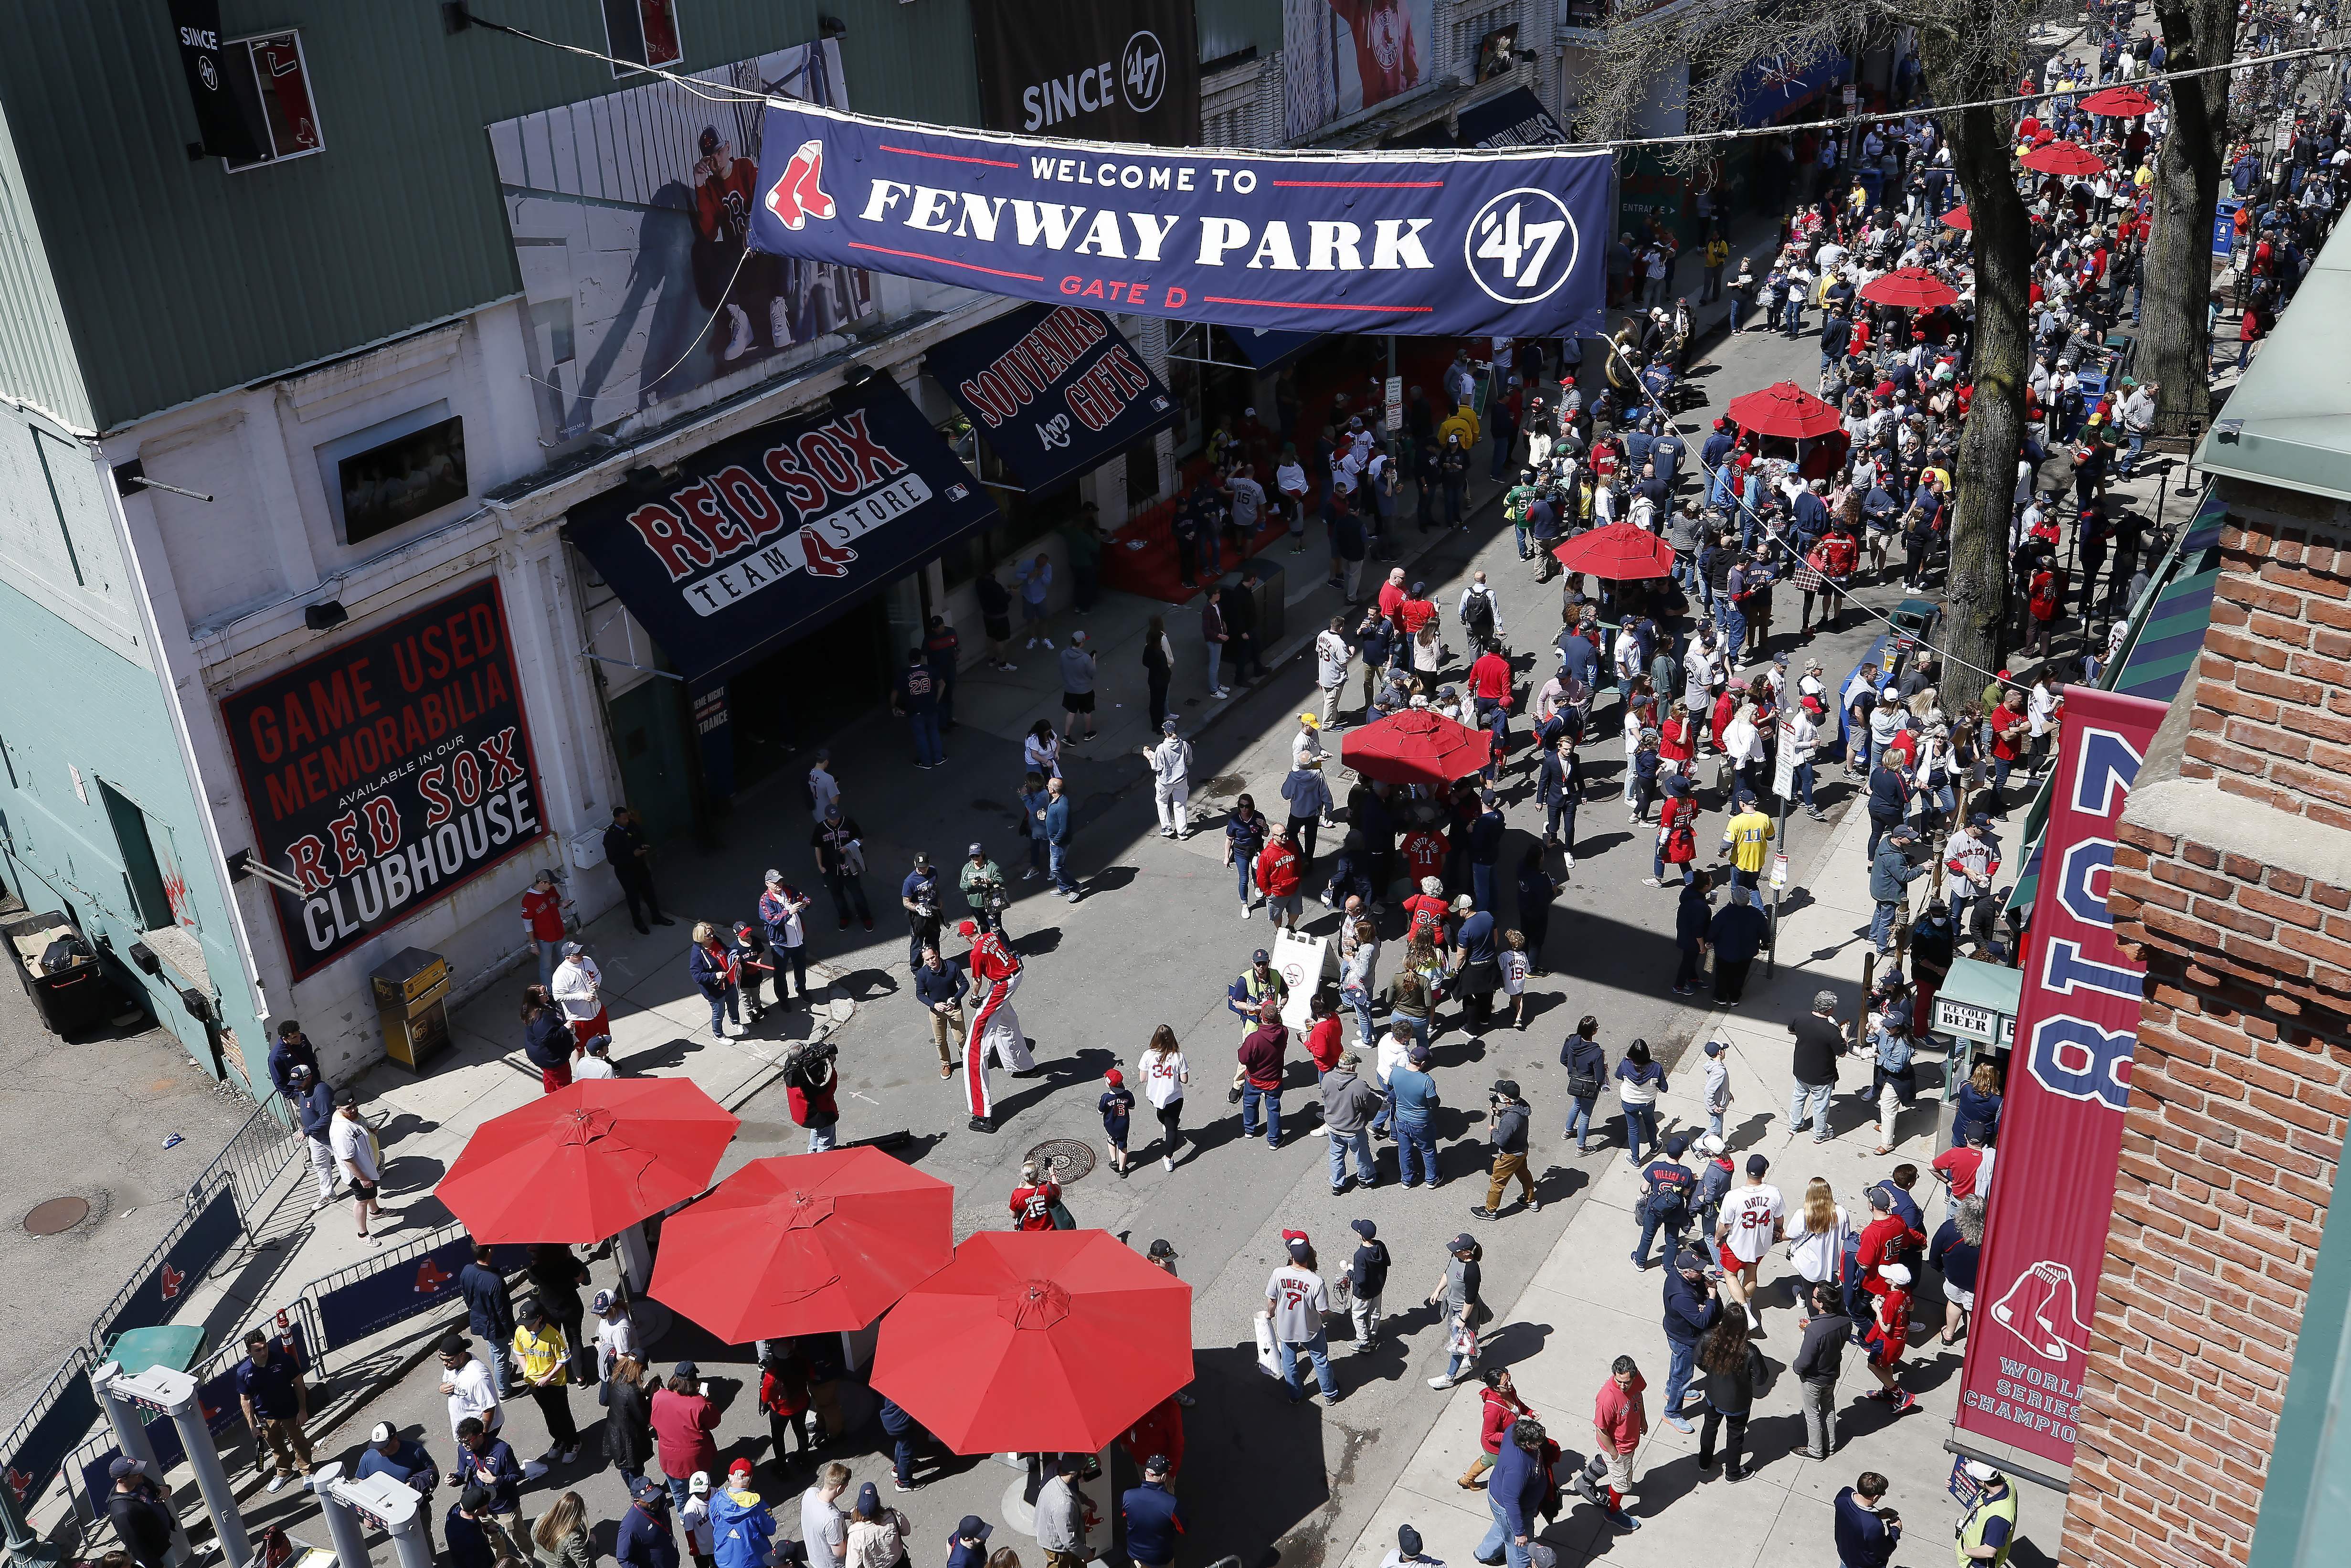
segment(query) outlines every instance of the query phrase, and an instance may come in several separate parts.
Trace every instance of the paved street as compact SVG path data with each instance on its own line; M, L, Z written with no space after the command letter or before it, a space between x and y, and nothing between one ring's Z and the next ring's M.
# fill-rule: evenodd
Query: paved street
M1088 894L1073 906L1025 882L1007 920L1030 967L1017 1002L1045 1072L1027 1083L998 1077L1001 1128L993 1139L966 1131L958 1084L940 1081L926 1027L909 997L893 887L917 846L946 866L976 838L1014 870L1022 846L1008 834L1021 730L1059 706L1040 650L1017 675L967 679L947 773L914 770L901 725L876 715L831 741L847 809L864 826L877 929L834 934L820 892L812 949L839 977L830 995L856 1008L841 1028L844 1138L907 1130L911 1159L957 1186L957 1233L1002 1226L1022 1155L1050 1138L1100 1145L1094 1101L1102 1070L1134 1061L1155 1023L1173 1025L1195 1063L1189 1126L1202 1134L1171 1176L1149 1159L1125 1182L1100 1166L1067 1194L1080 1225L1174 1244L1194 1288L1198 1406L1190 1413L1185 1493L1194 1500L1193 1552L1313 1561L1380 1553L1394 1487L1414 1484L1416 1449L1460 1441L1461 1400L1426 1388L1443 1359L1431 1310L1413 1309L1483 1190L1484 1145L1460 1143L1495 1076L1518 1078L1535 1106L1541 1211L1484 1227L1486 1295L1499 1309L1567 1267L1553 1248L1575 1226L1610 1226L1591 1287L1614 1304L1556 1294L1507 1318L1491 1354L1511 1364L1576 1369L1612 1346L1622 1295L1655 1296L1621 1261L1623 1218L1585 1219L1586 1198L1621 1208L1619 1143L1579 1159L1559 1142L1558 1041L1582 1012L1598 1015L1612 1057L1636 1036L1675 1063L1704 1016L1671 997L1673 893L1644 888L1652 835L1616 814L1621 752L1610 737L1588 749L1595 782L1572 886L1561 898L1525 1032L1437 1036L1445 1185L1437 1196L1393 1188L1333 1199L1322 1140L1295 1134L1279 1152L1242 1139L1220 1083L1236 1037L1223 989L1270 932L1262 917L1243 922L1217 833L1176 845L1157 839L1143 761L1143 690L1133 650L1153 605L1110 595L1089 620L1102 663L1102 738L1064 764L1081 814L1075 864ZM616 914L596 924L590 939L627 1002L614 1009L618 1054L634 1071L687 1071L717 1093L766 1067L761 1040L716 1044L683 972L685 922L747 912L766 864L808 879L807 817L796 772L741 799L723 852L666 851L661 878L682 924L637 937ZM1255 1369L1249 1325L1285 1228L1307 1229L1332 1259L1356 1217L1374 1218L1398 1262L1389 1294L1398 1337L1367 1358L1341 1358L1345 1404L1290 1407ZM395 1112L390 1153L395 1194L427 1190L474 1124L528 1095L507 998L494 995L460 1014L465 1071L414 1080L379 1067L368 1092ZM1196 816L1248 789L1274 800L1311 669L1302 655L1226 704L1204 699L1195 614L1176 612L1176 707L1195 744ZM1491 506L1411 568L1448 611L1469 570L1485 569L1500 594L1507 638L1528 668L1558 627L1557 587L1534 585ZM1813 344L1752 334L1725 340L1699 371L1710 405L1778 378L1811 376ZM903 1500L925 1542L967 1511L998 1519L1008 1470L957 1459L947 1475ZM727 1165L801 1146L778 1089L753 1092ZM387 1415L447 1442L427 1365L346 1427L344 1441ZM726 1387L748 1364L682 1322L655 1354L661 1364L690 1353ZM1332 613L1335 597L1311 569L1291 589L1286 638L1301 642ZM307 1278L356 1252L345 1222L333 1214L294 1277ZM1839 677L1865 652L1873 632L1855 627L1807 645ZM763 1456L766 1429L740 1394L723 1435ZM1797 817L1789 846L1801 880L1831 831ZM622 1491L610 1471L580 1483L594 1518L615 1518ZM1534 814L1517 775L1509 782L1514 864ZM1310 1074L1293 1062L1290 1125L1311 1124ZM402 1216L413 1231L444 1218L428 1197ZM307 1511L287 1498L255 1500L263 1516ZM1748 1109L1768 1102L1769 1064L1757 1067ZM519 1448L536 1452L537 1416L524 1410ZM1662 1358L1653 1322L1629 1348ZM1692 408L1680 423L1701 434L1712 413ZM1719 835L1720 813L1708 811L1700 842Z

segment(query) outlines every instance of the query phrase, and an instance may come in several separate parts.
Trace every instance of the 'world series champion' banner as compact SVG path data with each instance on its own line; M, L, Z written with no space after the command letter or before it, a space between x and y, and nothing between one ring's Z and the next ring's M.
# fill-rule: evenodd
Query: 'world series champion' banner
M1489 152L1291 155L1167 150L955 131L771 99L767 110L752 246L789 258L865 267L1021 298L1249 328L1537 337L1599 328L1612 159L1606 150L1530 149Z
M2042 851L2042 865L2022 963L2022 979L1956 1424L1960 1430L2041 1456L2063 1469L2074 1461L2076 1420L2113 1206L2145 968L2118 951L2107 903L2118 819L2165 706L2144 699L2076 686L2065 690L2055 779Z

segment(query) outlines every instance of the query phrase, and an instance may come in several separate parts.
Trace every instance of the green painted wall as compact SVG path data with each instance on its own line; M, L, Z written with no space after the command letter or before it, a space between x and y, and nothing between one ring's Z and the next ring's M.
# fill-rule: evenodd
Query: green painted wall
M13 10L12 47L0 53L0 108L15 154L0 162L0 389L99 429L399 334L520 290L484 125L619 88L608 66L479 28L445 37L434 0L222 0L223 33L231 38L298 28L324 151L236 174L183 151L197 132L163 0L29 0ZM678 0L684 70L700 70L814 38L820 14L847 23L841 50L851 104L862 111L959 124L977 123L969 11L963 0ZM482 14L549 38L603 49L601 7L591 0L486 0ZM26 204L55 276L53 296L25 241Z

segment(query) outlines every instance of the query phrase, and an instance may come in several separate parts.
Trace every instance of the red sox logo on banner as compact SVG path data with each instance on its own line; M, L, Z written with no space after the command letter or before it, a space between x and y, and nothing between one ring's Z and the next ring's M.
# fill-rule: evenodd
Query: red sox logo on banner
M418 1293L430 1294L438 1291L449 1282L452 1276L429 1256L420 1265L415 1277L414 1289Z
M162 1298L167 1301L174 1300L179 1296L185 1281L184 1273L166 1261L161 1268L160 1283Z

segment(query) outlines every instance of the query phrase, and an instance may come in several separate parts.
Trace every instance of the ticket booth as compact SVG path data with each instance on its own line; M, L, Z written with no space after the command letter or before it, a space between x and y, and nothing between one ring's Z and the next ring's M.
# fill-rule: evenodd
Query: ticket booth
M1980 1060L1992 1060L2003 1072L2013 1040L2022 976L2021 970L1963 956L1956 958L1934 999L1930 1030L1954 1039L1939 1113L1939 1143L1948 1143L1958 1087Z

